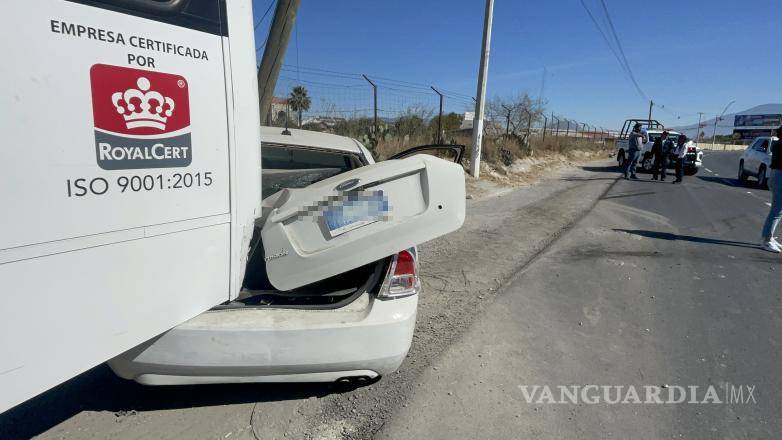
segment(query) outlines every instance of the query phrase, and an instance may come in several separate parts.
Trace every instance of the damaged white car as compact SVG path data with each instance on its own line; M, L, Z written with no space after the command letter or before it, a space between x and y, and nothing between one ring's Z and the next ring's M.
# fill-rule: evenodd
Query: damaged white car
M420 285L416 245L460 228L465 218L464 171L459 163L465 149L461 146L443 145L418 147L377 164L369 151L355 139L330 134L265 127L262 131L262 159L263 215L257 220L242 292L237 299L220 305L109 361L109 365L118 376L149 385L254 382L321 382L373 379L397 370L409 350L414 329Z

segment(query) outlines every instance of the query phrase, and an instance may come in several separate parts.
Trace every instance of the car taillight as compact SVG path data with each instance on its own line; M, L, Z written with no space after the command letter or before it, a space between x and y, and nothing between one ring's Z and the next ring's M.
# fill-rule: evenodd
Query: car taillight
M688 147L688 153L694 153L696 152L696 148L694 147Z
M387 277L378 294L378 298L395 298L417 294L420 290L420 280L417 273L417 264L415 251L408 250L404 250L395 255L389 268Z

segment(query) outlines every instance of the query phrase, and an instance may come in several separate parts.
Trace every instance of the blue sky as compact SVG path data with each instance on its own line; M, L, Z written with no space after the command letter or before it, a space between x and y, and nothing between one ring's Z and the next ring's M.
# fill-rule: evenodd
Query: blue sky
M744 110L758 104L782 102L782 92L777 85L782 69L782 57L775 56L782 40L782 3L778 0L733 1L605 0L633 73L644 93L667 108L654 110L655 116L669 127L697 122L697 111L706 112L706 119L721 111L730 100L737 100L730 111ZM392 2L345 0L330 1L302 0L294 32L286 56L286 78L312 80L311 88L344 99L363 99L365 92L353 78L296 72L295 65L341 72L353 72L435 86L469 96L475 95L484 11L483 0L400 0ZM645 116L649 105L637 93L578 0L547 0L539 1L495 0L494 20L487 96L527 93L534 97L539 96L544 65L549 70L543 95L549 110L591 124L615 129L626 117ZM255 32L258 47L263 43L273 9ZM603 25L600 0L583 0ZM446 98L446 108L460 111L470 106L464 101ZM273 0L254 0L257 21ZM413 102L415 98L399 98L398 106ZM424 96L425 89L419 89L410 96ZM354 88L337 89L336 84L347 84ZM427 105L437 100L426 98Z

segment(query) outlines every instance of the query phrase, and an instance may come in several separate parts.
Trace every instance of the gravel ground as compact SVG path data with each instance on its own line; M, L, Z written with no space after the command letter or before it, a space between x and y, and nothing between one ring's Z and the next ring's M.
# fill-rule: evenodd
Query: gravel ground
M433 364L465 331L513 276L533 260L562 233L588 212L615 177L607 160L583 167L559 169L535 184L493 197L468 201L468 216L464 226L457 232L419 247L424 288L420 298L417 327L410 353L399 371L371 385L351 390L328 385L241 385L198 387L148 388L117 379L102 365L11 411L0 416L0 438L27 438L40 434L40 438L248 438L369 439L388 422L422 383L422 375L433 368Z

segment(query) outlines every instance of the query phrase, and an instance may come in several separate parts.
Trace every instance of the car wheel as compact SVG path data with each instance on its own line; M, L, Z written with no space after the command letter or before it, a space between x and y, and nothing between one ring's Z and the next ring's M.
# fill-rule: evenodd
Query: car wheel
M767 183L766 169L765 165L761 165L761 166L758 172L758 186L763 189L767 188Z
M620 168L624 167L625 163L626 160L624 151L622 150L623 151L619 151L617 155L617 161L618 165Z
M651 173L653 169L653 157L648 157L644 158L641 164L642 170L647 173Z
M693 176L693 175L697 174L697 173L699 169L696 167L691 167L693 168L688 168L685 170L685 174L689 176Z
M745 185L747 181L747 175L745 170L744 169L744 160L740 161L738 175L738 180L741 185Z

